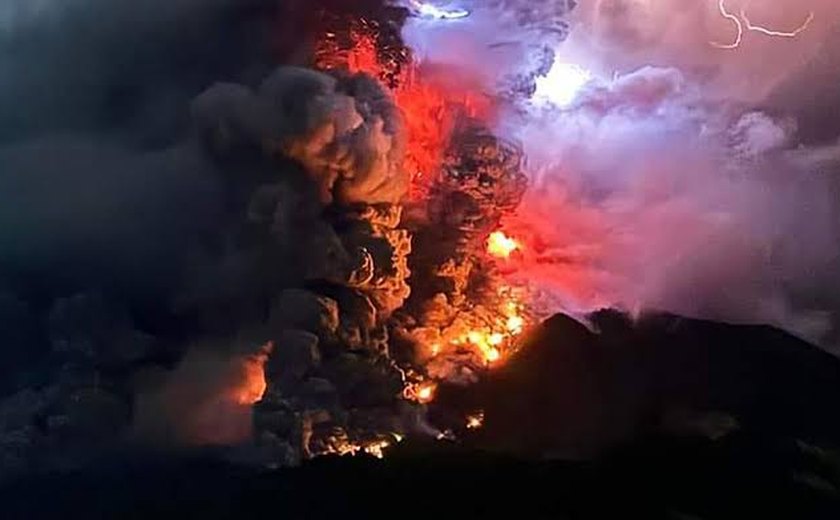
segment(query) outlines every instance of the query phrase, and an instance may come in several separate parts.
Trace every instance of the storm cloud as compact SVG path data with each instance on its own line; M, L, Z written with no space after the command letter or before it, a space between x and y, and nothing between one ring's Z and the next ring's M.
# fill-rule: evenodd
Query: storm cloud
M722 14L718 1L595 0L581 3L563 17L569 28L566 40L548 45L545 64L505 58L511 51L544 48L545 38L522 30L513 42L505 40L507 18L487 15L494 9L538 13L540 7L514 2L472 6L474 16L452 23L411 22L404 34L429 62L442 62L481 79L488 90L505 90L505 77L538 79L554 64L578 67L588 73L586 82L566 106L551 106L538 99L514 101L516 108L499 118L497 132L521 142L528 158L531 187L521 210L507 224L534 242L532 256L520 266L522 278L551 293L553 307L581 313L603 306L620 306L632 311L650 308L727 321L775 324L833 349L837 344L840 222L837 150L840 143L838 25L838 4L829 1L723 2L724 11L738 18L737 24ZM466 55L455 61L442 53L443 43L459 41ZM774 36L748 27L764 27L790 33L810 19L796 37ZM736 41L739 25L743 33L737 48L722 48Z

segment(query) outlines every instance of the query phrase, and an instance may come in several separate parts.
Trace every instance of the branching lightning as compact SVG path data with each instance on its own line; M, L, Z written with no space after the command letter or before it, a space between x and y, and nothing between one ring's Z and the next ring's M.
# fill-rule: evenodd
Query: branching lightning
M744 32L746 31L759 33L771 37L794 38L807 29L815 18L815 12L810 12L804 22L792 31L781 31L753 24L746 13L746 8L742 8L739 16L728 11L724 0L718 0L718 8L722 17L732 22L735 26L737 32L734 40L730 43L710 42L711 45L717 48L731 50L739 48L743 40Z
M735 49L739 47L743 38L744 27L740 19L735 15L727 11L725 4L725 0L719 0L718 6L721 15L726 19L731 21L735 26L737 30L737 34L733 42L729 44L725 44L717 42L709 42L713 46L722 49Z
M742 9L740 14L747 30L761 33L769 36L776 37L793 38L797 36L808 28L815 17L815 13L813 11L809 13L804 22L794 30L789 32L774 30L758 25L753 25L749 18L747 17L746 10Z

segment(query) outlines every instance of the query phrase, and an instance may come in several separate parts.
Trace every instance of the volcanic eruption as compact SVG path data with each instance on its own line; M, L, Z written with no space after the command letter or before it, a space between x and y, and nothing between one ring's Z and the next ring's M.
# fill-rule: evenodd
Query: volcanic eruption
M347 278L310 278L308 290L338 308L337 346L375 351L365 362L377 364L403 387L398 397L422 405L395 422L375 424L361 408L309 415L304 452L355 452L386 437L424 431L446 437L453 432L426 423L421 407L434 401L441 384L470 385L514 355L527 326L561 309L582 316L602 306L677 308L691 314L715 313L731 304L712 294L709 301L687 307L670 294L655 294L661 283L650 278L686 268L644 256L659 247L658 234L642 228L646 222L666 217L686 228L685 242L709 239L708 255L721 247L743 247L751 256L765 241L733 246L729 229L750 225L757 211L773 200L749 199L757 208L740 213L722 193L759 189L748 172L787 138L782 122L757 113L740 115L726 107L704 105L686 73L674 67L644 67L603 77L563 55L574 2L546 2L539 5L439 6L421 2L409 2L381 9L326 12L316 23L313 66L333 79L322 95L346 96L319 111L334 114L273 150L300 163L315 179L330 222L342 247L357 263L346 268ZM817 312L786 310L783 291L767 283L759 290L766 310L729 315L746 321L761 315L807 335L817 333ZM723 174L707 175L705 191L690 178L669 177L676 161L689 159L698 171L723 167ZM377 159L355 159L350 134L367 134L370 143L387 144ZM525 42L486 41L468 26L512 28ZM492 71L470 54L477 45L501 50L502 62ZM767 36L796 37L808 26L787 34L754 25L743 9L738 24ZM463 46L464 54L441 56L439 41ZM482 424L479 411L455 421L473 430ZM616 151L626 164L613 165L594 146ZM599 2L598 18L610 17L609 2ZM725 160L744 173L741 179L726 172ZM405 406L396 402L378 404L381 419L387 408ZM697 131L700 146L692 147L683 140ZM354 171L362 164L379 165L386 170ZM626 179L609 180L602 171L624 174ZM340 441L319 441L319 430ZM351 309L368 308L364 321ZM343 389L338 389L341 407L347 406ZM341 333L354 321L352 337ZM364 229L361 237L344 231ZM735 16L721 6L724 19ZM649 144L633 132L650 136Z
M457 86L445 70L425 69L402 40L400 30L407 16L458 19L416 6L326 12L314 20L316 38L309 67L280 67L254 88L226 82L211 86L191 103L199 147L237 187L237 202L246 219L231 229L231 238L250 251L244 264L217 267L224 276L258 276L260 291L239 301L233 320L237 344L274 347L258 354L266 379L249 377L248 389L260 385L260 395L239 405L255 404L253 446L276 464L324 454L382 453L385 448L407 435L452 436L451 430L428 423L423 409L434 401L440 384L471 385L513 355L528 324L540 317L532 306L531 287L507 281L508 262L526 246L504 233L503 220L516 211L528 187L521 146L496 135L492 128L501 99L482 91L467 75ZM224 435L198 412L197 425L205 424L207 434L179 425L191 414L154 412L177 400L178 383L189 378L189 356L155 399L142 398L141 426L154 416L168 417L173 431L188 431L179 440L199 444L247 441L246 435ZM177 296L178 312L205 320L216 318L212 295L188 289ZM292 267L285 279L262 275L273 263ZM476 429L482 422L472 415L457 419L462 428ZM254 353L241 358L243 375L253 373ZM245 387L219 389L226 396L244 395Z
M384 455L406 439L480 440L490 447L534 443L549 452L560 444L590 447L581 438L613 441L656 414L634 401L625 408L639 415L617 425L600 416L599 395L619 396L627 375L615 367L617 382L600 380L587 371L612 370L612 355L658 374L656 364L614 345L637 342L643 348L679 336L681 320L644 321L651 310L736 322L774 324L831 350L837 339L836 134L804 136L797 127L793 48L818 63L834 51L810 38L830 34L824 10L806 10L802 17L732 0L687 7L686 2L514 0L316 2L315 7L254 0L247 6L197 18L196 25L236 22L229 36L243 47L173 53L171 71L150 66L137 74L158 78L186 69L184 85L143 89L124 78L123 58L144 64L142 52L112 44L100 59L113 65L114 86L89 94L109 109L53 126L40 107L29 112L32 129L0 152L12 176L0 180L10 236L0 244L0 329L49 376L22 374L0 409L9 468L77 454L104 439L145 449L221 449L229 459L275 468L326 455ZM580 392L526 400L533 394L553 392L554 373L586 387ZM66 72L67 92L97 88L81 68ZM565 429L543 418L540 403L576 419ZM778 63L759 65L750 50L780 47ZM110 128L125 129L90 143L89 128ZM30 89L26 75L9 75L15 93ZM213 63L206 74L191 75L201 58ZM126 99L148 103L123 115ZM55 112L75 114L57 95ZM153 118L175 105L178 117ZM174 11L197 12L186 0ZM649 330L663 326L666 340Z

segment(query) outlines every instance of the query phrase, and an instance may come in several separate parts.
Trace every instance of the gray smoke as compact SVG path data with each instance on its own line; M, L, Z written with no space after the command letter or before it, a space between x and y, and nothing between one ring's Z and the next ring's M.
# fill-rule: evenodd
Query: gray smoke
M407 178L400 169L404 137L399 113L380 85L366 76L331 76L300 67L280 67L268 53L276 14L292 7L259 0L116 2L87 0L68 2L11 2L0 7L0 119L0 331L3 335L3 418L0 422L0 459L8 470L54 464L57 457L69 464L126 440L164 444L229 444L252 440L254 377L269 360L271 368L258 442L278 461L292 461L334 438L343 427L392 419L401 381L384 354L387 335L382 321L407 298L409 237L400 224L399 201L407 189ZM290 46L305 48L306 34L298 34ZM352 404L364 420L344 410ZM264 345L276 346L267 361Z
M727 321L774 324L828 347L837 346L840 303L835 296L840 285L837 156L840 122L836 109L840 69L836 2L816 0L809 2L724 2L729 12L739 14L743 7L751 22L791 32L813 12L814 20L797 38L775 37L746 30L738 49L721 49L712 42L733 42L738 29L719 13L718 2L595 0L581 3L566 18L570 25L567 39L552 46L549 61L588 70L592 78L568 106L549 108L525 92L515 99L516 107L502 117L497 131L522 142L530 163L531 188L518 218L509 222L510 229L532 237L540 247L520 269L523 279L551 292L558 308L582 313L609 304L635 310L652 308ZM449 62L441 43L459 41L464 53L454 65L485 80L485 88L499 90L498 78L514 75L535 80L546 73L524 59L505 60L505 34L515 34L523 52L538 47L540 36L507 29L505 17L492 17L476 4L473 17L453 23L412 22L405 32L409 44L419 49L439 49L422 55L431 61ZM512 13L529 10L525 2L505 2L503 8ZM572 89L561 82L547 89Z
M355 79L341 86L347 90L339 91L339 82L335 78L308 69L282 68L266 79L254 94L241 85L219 84L202 94L193 105L200 129L219 146L227 148L237 143L261 146L269 153L288 156L300 162L318 185L321 198L324 203L335 201L344 204L364 202L371 204L399 202L408 189L408 176L400 167L403 151L402 123L397 111L380 86L370 79Z

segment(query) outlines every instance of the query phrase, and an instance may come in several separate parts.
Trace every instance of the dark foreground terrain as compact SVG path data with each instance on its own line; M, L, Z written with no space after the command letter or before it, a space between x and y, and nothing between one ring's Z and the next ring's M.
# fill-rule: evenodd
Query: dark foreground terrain
M523 351L508 364L471 389L442 388L429 416L440 428L451 426L461 440L456 442L406 440L380 461L368 457L322 458L295 469L265 470L229 464L216 453L137 453L106 456L85 469L29 475L0 485L3 518L162 518L166 517L223 518L269 515L280 518L322 518L378 516L461 518L514 515L518 518L840 519L840 365L836 357L772 328L734 326L659 315L631 321L617 313L605 312L593 317L589 329L564 316L553 317L532 334ZM483 429L457 431L463 412L479 409L486 413Z
M840 462L828 453L800 443L787 443L738 434L716 442L694 438L656 438L626 446L589 463L528 461L474 452L452 452L451 447L439 446L426 453L394 454L385 461L366 458L320 459L297 469L265 472L244 469L205 459L123 463L81 473L28 478L6 486L0 493L5 518L240 518L269 516L279 518L362 518L366 516L465 518L510 515L520 518L742 518L840 519L840 497L836 487L840 478Z

